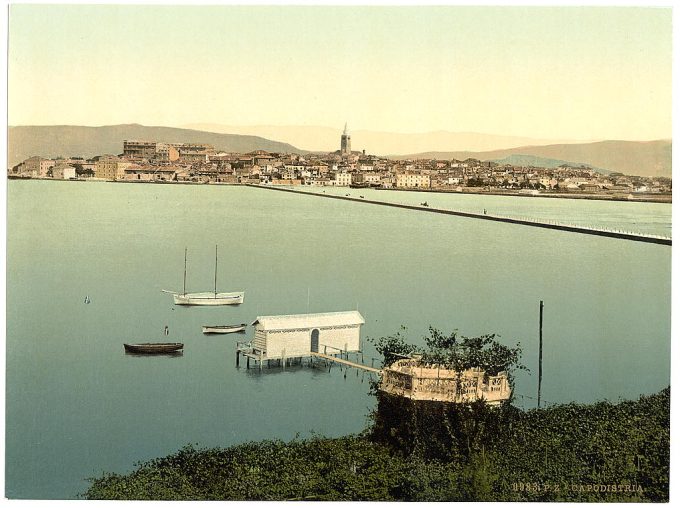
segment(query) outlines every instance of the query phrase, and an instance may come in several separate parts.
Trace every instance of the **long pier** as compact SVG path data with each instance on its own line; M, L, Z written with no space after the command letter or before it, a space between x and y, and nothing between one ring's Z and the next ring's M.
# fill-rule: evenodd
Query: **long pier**
M549 229L633 241L671 246L673 239L665 237L599 229L555 223L545 222L484 214L443 209L387 202L347 196L340 196L310 192L272 186L254 185L248 185L256 188L328 198L411 210L470 218Z

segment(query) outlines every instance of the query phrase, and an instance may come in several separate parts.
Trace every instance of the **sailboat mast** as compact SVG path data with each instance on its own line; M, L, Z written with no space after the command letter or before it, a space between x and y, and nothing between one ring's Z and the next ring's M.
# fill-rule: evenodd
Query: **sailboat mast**
M215 266L214 285L214 289L215 299L217 296L216 286L217 280L217 250L218 246L216 244L215 255Z
M187 259L187 248L185 247L184 267L184 274L183 291L183 295L186 295L186 279Z

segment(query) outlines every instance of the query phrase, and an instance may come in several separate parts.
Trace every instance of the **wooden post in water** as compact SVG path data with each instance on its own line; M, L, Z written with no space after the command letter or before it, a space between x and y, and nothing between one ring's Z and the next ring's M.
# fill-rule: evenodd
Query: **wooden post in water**
M541 299L539 310L539 356L538 379L538 388L537 407L540 408L541 402L541 394L542 372L542 337L543 315L543 309L544 305Z
M214 291L215 299L217 294L216 288L217 276L217 262L218 260L217 255L217 251L218 247L216 244L215 255L215 264L214 283Z
M187 247L185 247L184 266L184 270L183 289L183 295L186 295L186 279L187 259Z

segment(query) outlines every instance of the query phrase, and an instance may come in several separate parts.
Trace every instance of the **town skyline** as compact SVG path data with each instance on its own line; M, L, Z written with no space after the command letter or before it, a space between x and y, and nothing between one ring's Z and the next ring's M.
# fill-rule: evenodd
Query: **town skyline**
M186 124L340 126L347 122L350 129L402 133L475 132L551 140L664 139L671 138L671 8L593 7L383 7L353 6L295 7L267 6L11 5L10 12L8 70L8 125L106 125L133 123L182 127Z
M346 126L340 138L340 149L326 154L278 153L260 149L246 153L219 151L210 143L156 141L127 139L123 141L123 152L119 155L101 154L87 159L81 156L49 158L34 155L7 171L10 178L111 181L143 183L189 183L297 187L343 187L479 193L492 192L510 195L538 195L543 191L555 197L580 197L588 199L617 199L670 202L672 189L672 179L663 177L629 176L621 172L598 170L590 166L566 163L545 168L539 162L514 164L468 158L464 160L431 159L398 160L367 154L365 150L353 150L350 135Z

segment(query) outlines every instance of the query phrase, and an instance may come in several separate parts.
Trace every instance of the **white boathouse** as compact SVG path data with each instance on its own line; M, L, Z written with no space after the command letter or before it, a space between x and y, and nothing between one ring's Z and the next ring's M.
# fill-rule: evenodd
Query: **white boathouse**
M323 353L334 354L340 352L361 351L361 327L365 322L363 316L357 311L324 313L270 316L259 316L252 324L255 331L252 343L252 353L262 359L270 359L304 357L310 356L310 353Z

